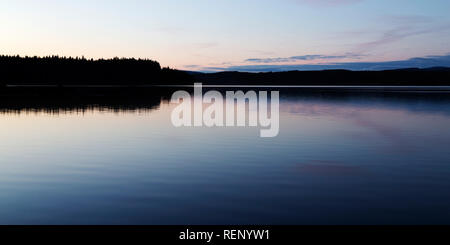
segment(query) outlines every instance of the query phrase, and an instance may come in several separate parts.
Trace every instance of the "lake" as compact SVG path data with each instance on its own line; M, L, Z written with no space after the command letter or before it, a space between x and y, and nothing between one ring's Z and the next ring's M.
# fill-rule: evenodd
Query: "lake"
M164 99L152 105L112 106L97 104L80 107L0 107L0 224L275 224L450 224L450 93L435 91L391 91L369 90L323 91L319 89L283 88L280 92L280 127L278 137L261 139L258 127L174 127L171 122L171 112L175 106Z

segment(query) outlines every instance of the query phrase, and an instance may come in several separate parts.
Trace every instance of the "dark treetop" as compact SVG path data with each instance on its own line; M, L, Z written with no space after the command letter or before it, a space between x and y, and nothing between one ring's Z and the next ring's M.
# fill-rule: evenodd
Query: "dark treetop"
M160 64L156 61L145 59L124 58L102 59L95 60L91 59L53 56L45 57L0 56L0 84L5 85L106 85L110 84L131 85L178 83L192 80L191 76L184 72L168 68L161 68Z

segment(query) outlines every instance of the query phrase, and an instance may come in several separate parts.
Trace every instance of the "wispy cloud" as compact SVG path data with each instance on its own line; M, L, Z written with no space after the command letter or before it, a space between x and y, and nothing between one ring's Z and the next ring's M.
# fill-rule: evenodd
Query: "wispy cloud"
M450 25L436 25L433 19L427 16L415 15L400 15L396 16L384 16L382 20L386 22L392 27L381 32L379 36L375 39L367 42L363 42L355 46L354 52L365 52L368 50L373 50L378 47L386 45L411 37L424 34L446 31L450 29Z
M342 55L304 55L287 57L269 58L250 58L245 60L245 62L256 63L282 63L300 61L304 61L323 60L338 59L351 58L356 59L361 58L362 55L358 54L350 53Z
M406 38L418 35L430 33L445 30L450 28L450 26L437 27L431 28L418 28L410 26L401 26L396 28L385 31L378 39L371 41L362 43L356 46L356 51L363 51L372 50L380 46L386 45Z
M430 56L413 58L405 60L378 62L339 62L333 63L294 65L277 65L273 64L249 65L243 65L223 67L204 67L200 70L207 72L230 71L257 72L271 72L297 70L316 70L337 69L360 70L387 70L392 69L415 68L425 68L441 66L444 67L450 67L450 54L442 56Z
M201 67L198 65L184 65L185 68L190 69L195 69Z

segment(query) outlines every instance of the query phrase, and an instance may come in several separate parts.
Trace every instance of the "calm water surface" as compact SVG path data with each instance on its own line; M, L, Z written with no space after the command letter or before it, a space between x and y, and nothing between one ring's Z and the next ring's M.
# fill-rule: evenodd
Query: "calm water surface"
M115 110L98 107L86 110L4 110L0 115L0 224L450 224L450 94L432 93L312 93L282 93L280 104L280 132L277 138L259 138L259 128L174 128L169 120L173 105L163 102L153 109L133 109Z

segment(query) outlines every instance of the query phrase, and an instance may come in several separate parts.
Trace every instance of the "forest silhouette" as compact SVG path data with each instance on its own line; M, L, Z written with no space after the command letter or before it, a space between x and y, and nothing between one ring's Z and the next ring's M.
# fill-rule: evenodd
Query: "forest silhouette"
M185 72L169 68L161 68L160 64L156 61L145 59L124 58L102 59L87 59L83 57L59 57L61 56L33 57L7 56L4 55L0 57L0 84L5 85L61 85L105 85L116 84L126 85L163 84L167 83L192 82L192 77Z
M408 69L377 71L324 70L320 71L299 71L251 73L243 72L225 72L211 73L189 72L168 68L161 68L160 64L156 61L148 59L123 58L101 59L87 59L83 57L62 57L58 56L36 57L7 56L3 55L0 59L0 87L21 86L51 86L63 88L68 88L74 85L83 86L100 85L104 86L111 85L117 85L131 87L139 87L155 85L191 85L195 82L213 85L312 85L381 85L385 86L396 85L406 86L417 85L421 86L450 85L450 68L438 67L423 69L412 68ZM4 90L3 93L13 93L9 90Z

